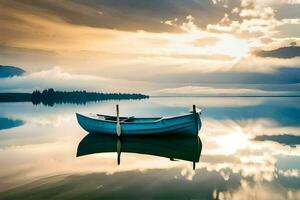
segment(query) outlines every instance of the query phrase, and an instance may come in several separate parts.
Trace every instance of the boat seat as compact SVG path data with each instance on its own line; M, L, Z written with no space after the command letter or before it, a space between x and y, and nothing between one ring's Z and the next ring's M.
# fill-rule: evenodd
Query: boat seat
M121 122L132 122L134 120L134 116L132 116L125 119L119 121Z

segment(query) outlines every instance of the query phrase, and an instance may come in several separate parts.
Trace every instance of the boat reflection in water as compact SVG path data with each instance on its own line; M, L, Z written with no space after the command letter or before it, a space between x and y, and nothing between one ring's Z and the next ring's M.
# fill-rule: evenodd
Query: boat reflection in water
M172 161L176 159L189 161L193 162L193 168L195 168L195 163L199 162L201 152L202 148L202 142L198 136L192 137L191 135L190 137L177 135L153 136L128 136L120 138L114 135L103 135L89 134L82 139L78 146L77 153L77 157L97 153L118 152L118 165L120 164L120 160L121 152L134 153L150 155L169 158Z

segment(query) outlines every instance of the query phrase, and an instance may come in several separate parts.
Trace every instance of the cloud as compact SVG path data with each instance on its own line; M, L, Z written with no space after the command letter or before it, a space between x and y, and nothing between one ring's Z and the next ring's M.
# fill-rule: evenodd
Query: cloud
M113 0L101 0L103 1L85 0L69 1L63 0L58 2L54 2L50 0L41 1L32 3L30 0L13 0L11 1L4 1L1 3L4 9L14 7L14 13L23 11L31 13L38 16L52 15L70 24L76 25L110 29L115 29L129 31L133 31L142 30L150 32L180 32L178 28L159 23L161 21L166 21L170 19L178 18L180 19L190 14L202 20L197 20L197 25L204 27L209 22L216 22L218 18L225 9L222 5L214 4L210 0L205 1L183 0L178 1L166 0L152 0L154 1L142 0L138 1L132 0L125 0L121 1Z
M298 0L266 0L268 1L264 0L265 1L257 0L241 0L241 3L242 7L246 7L250 5L263 6L270 6L286 4L292 4L290 5L300 4L300 1Z
M275 28L283 23L275 18L275 12L273 8L269 7L252 7L248 8L243 8L236 13L239 14L239 18L237 20L233 20L228 14L225 14L223 18L218 23L214 24L207 24L207 31L218 32L222 32L235 34L245 38L254 38L261 37L267 35L269 36L272 35Z
M59 90L82 90L93 91L116 92L137 92L155 95L231 95L263 95L298 94L300 90L299 84L300 80L299 71L297 68L281 68L274 74L263 73L235 72L236 73L228 72L192 74L181 75L179 79L168 79L161 75L160 77L148 77L136 78L129 80L109 78L93 75L76 74L63 71L59 66L54 68L26 74L26 75L19 77L6 78L0 79L0 92L31 92L36 89L42 90L46 88L53 88ZM275 84L277 85L246 85L244 84ZM166 72L168 78L171 75Z
M161 1L142 1L127 0L120 2L115 0L93 1L65 1L55 2L48 0L33 3L17 0L1 1L0 37L0 54L1 64L21 66L28 71L35 72L52 69L52 66L63 66L64 70L76 74L89 74L110 79L148 81L158 85L164 82L184 82L188 83L190 78L193 82L208 82L206 75L219 83L223 76L225 83L230 81L253 83L260 82L262 77L267 77L269 81L272 73L276 75L278 68L297 68L298 59L272 59L251 55L258 49L270 50L283 46L290 41L295 41L299 39L295 31L290 27L299 25L299 16L288 17L282 16L278 18L276 10L281 6L290 4L267 4L263 6L257 1L222 1L200 1L196 0L180 1L165 0ZM229 73L243 77L232 78ZM284 36L288 32L292 37ZM259 78L253 78L257 73Z
M284 47L277 49L269 51L257 51L256 54L257 56L266 57L283 58L290 58L299 57L300 55L300 47L292 46L288 47Z
M283 135L260 135L255 137L254 139L258 141L272 141L277 142L284 145L299 145L300 143L300 136L285 134Z
M251 56L250 57L242 58L234 62L231 61L227 62L215 62L213 65L211 61L203 62L205 61L198 61L193 63L178 65L178 67L173 66L174 71L169 70L164 73L155 74L155 75L150 74L146 77L143 77L143 80L155 81L161 83L186 84L258 84L295 84L300 83L299 74L300 73L299 66L299 57L289 59L277 58L270 58ZM210 65L206 68L200 66ZM175 58L174 62L176 62Z
M275 11L270 7L265 7L267 8L257 9L245 9L247 8L240 10L242 11L238 14L242 17L245 18L249 17L254 18L263 18L267 19L275 15Z
M243 38L250 39L254 46L261 46L261 40L268 38L271 40L277 37L281 37L288 31L281 27L285 26L290 27L299 24L299 15L296 14L292 17L288 16L284 17L283 13L288 13L287 10L281 12L281 17L277 17L277 7L280 8L286 5L282 3L277 6L273 3L269 1L266 4L258 2L265 2L267 1L261 1L257 2L250 0L242 1L240 7L236 7L231 10L231 12L225 13L223 18L217 23L213 24L208 24L206 28L209 31L219 33L228 33L236 35Z
M0 92L31 92L37 89L42 90L46 88L53 88L57 90L83 90L92 91L115 92L138 92L145 91L147 87L151 87L151 84L145 82L131 81L115 79L110 79L97 76L77 74L72 74L65 72L59 67L55 67L49 70L45 70L24 75L24 76L0 79Z

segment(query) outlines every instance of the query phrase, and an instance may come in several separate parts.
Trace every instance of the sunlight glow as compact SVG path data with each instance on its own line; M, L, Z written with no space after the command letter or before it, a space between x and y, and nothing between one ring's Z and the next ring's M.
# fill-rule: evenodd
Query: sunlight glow
M214 51L231 56L235 58L241 58L247 55L249 51L249 46L246 40L240 39L232 35L226 35L220 38L222 39L218 41L216 45L211 47Z
M236 153L237 151L238 150L246 148L249 142L249 140L246 133L245 135L244 131L243 133L240 127L236 127L234 132L224 135L219 136L216 138L216 142L219 146L220 149L217 151L220 152L221 154L225 154L227 155Z

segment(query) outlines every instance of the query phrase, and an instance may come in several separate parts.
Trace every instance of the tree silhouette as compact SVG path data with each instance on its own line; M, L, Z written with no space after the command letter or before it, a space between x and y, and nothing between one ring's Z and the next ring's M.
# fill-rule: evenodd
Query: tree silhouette
M34 105L38 105L38 104L42 103L43 105L52 106L55 104L64 104L68 103L79 104L86 104L87 102L96 101L114 100L131 99L140 99L149 98L149 96L143 94L127 93L99 93L95 92L77 91L65 92L67 91L56 91L52 88L48 89L46 89L41 92L37 90L34 91L31 95L31 100Z

